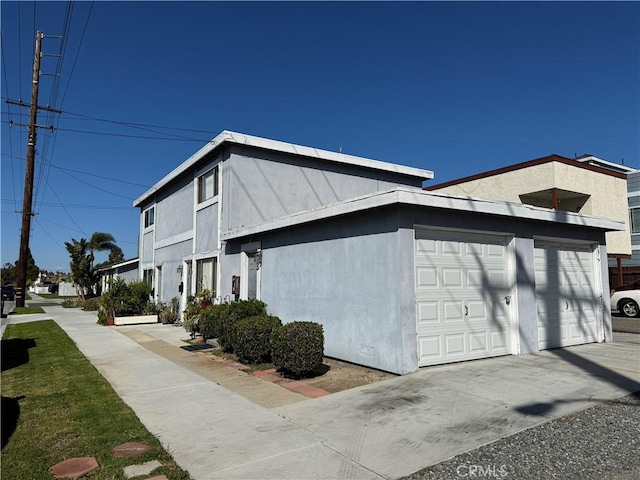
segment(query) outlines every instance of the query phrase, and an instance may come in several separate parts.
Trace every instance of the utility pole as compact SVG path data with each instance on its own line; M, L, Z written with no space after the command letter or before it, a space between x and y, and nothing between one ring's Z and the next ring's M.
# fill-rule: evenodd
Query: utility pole
M30 110L30 118L28 134L26 166L25 183L23 201L21 235L17 273L16 307L25 307L25 299L26 289L30 231L31 227L33 186L34 180L35 150L37 125L36 127L39 82L40 74L41 46L43 35L41 31L37 31L36 36L35 53L32 82L32 94Z

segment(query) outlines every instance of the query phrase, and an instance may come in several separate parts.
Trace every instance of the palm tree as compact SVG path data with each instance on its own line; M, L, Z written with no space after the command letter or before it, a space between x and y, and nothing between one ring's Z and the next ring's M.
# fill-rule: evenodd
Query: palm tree
M93 252L101 252L106 251L113 252L119 250L121 251L117 245L115 239L111 234L103 232L95 232L91 237L88 243L89 256L91 267L93 270L95 257Z
M106 251L110 251L110 258L120 258L122 255L122 250L115 244L115 239L111 234L102 232L95 232L89 241L82 237L80 240L72 239L72 242L65 242L65 246L71 257L70 268L73 280L77 287L78 296L84 298L86 294L92 296L95 290L94 289L99 279L96 266L94 266L95 256L94 252Z

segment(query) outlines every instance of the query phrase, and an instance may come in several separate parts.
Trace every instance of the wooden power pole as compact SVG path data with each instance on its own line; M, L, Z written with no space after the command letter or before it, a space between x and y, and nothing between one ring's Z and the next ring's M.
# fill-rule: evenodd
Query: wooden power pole
M17 273L16 302L16 307L25 307L25 301L30 231L31 227L33 187L34 179L35 151L37 125L36 127L39 82L40 74L41 46L43 35L41 31L37 31L35 47L35 53L32 82L32 95L30 109L30 119L28 133L25 184L24 190L22 214L21 237Z

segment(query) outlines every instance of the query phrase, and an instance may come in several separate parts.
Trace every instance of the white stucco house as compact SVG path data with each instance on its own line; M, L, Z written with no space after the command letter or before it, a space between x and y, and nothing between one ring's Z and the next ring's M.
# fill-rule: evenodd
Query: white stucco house
M258 298L267 303L269 311L286 322L303 319L324 325L325 355L403 375L423 366L509 354L526 354L560 346L611 340L606 232L625 231L625 223L593 215L510 202L423 191L423 183L434 176L429 171L231 132L223 132L160 180L133 203L140 209L140 276L153 283L156 300L165 301L180 295L182 304L203 287L214 291L218 301Z

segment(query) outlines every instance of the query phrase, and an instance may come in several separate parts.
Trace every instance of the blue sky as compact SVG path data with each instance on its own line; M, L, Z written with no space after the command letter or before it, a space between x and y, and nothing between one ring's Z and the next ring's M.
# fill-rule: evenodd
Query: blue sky
M28 123L28 109L5 103L6 98L30 102L35 28L44 31L43 52L64 56L43 58L41 71L61 75L41 77L39 104L62 110L61 116L39 112L38 124L56 126L54 133L39 129L31 251L40 268L67 271L69 259L63 243L102 231L112 233L128 259L137 256L138 213L131 201L224 129L432 170L437 183L555 153L569 157L586 153L640 168L640 3L636 2L318 2L75 2L70 10L66 2L1 2L2 61L1 158L2 203L1 262L14 262L18 256L22 200L26 152L26 128L14 124ZM51 37L66 32L65 41Z

